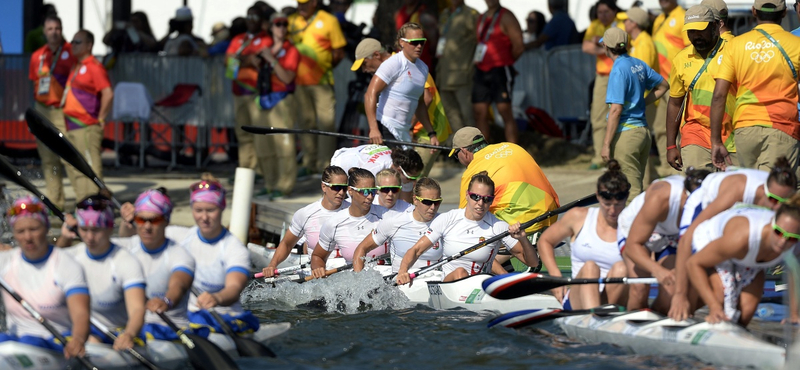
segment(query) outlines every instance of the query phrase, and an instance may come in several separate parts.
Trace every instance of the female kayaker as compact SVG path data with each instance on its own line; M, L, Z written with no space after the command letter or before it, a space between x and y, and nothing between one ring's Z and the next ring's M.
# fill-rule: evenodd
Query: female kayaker
M427 250L441 242L443 254L450 256L498 235L508 231L509 235L501 240L486 246L442 266L445 276L443 281L448 282L487 272L491 269L492 263L502 242L508 249L521 245L526 261L531 261L534 265L538 264L538 257L524 230L519 229L519 223L510 226L490 213L489 209L494 199L495 184L485 170L473 176L464 195L467 199L467 207L463 209L456 209L442 214L435 218L426 232L403 257L397 275L397 284L405 284L411 282L408 271Z
M428 229L431 223L438 214L438 210L442 202L441 189L438 183L430 178L423 178L418 180L414 189L415 198L413 207L401 213L387 213L383 219L379 222L374 232L368 234L355 250L353 258L354 272L362 271L364 264L363 258L369 252L381 245L389 243L394 273L399 271L400 264L406 253ZM421 255L411 268L419 268L427 266L440 260L442 256L442 249L437 241L433 247Z
M622 277L626 276L626 267L616 243L617 237L618 218L626 203L631 186L616 160L609 160L608 170L597 179L597 196L600 206L596 208L583 207L570 209L554 224L544 231L537 244L541 258L550 276L562 276L554 254L554 248L566 238L570 238L571 254L571 269L573 278L581 278ZM593 308L605 303L624 305L627 300L625 285L612 285L600 286L592 284L553 288L552 292L566 310L572 310Z
M409 208L411 204L399 198L402 188L400 174L395 169L384 169L377 173L376 180L378 192L377 197L373 200L373 204L376 204L393 211L403 212Z

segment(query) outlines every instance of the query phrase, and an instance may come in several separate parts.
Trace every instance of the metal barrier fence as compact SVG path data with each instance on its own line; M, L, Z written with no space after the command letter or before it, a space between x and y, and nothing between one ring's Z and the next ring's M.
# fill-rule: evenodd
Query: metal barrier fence
M188 120L175 123L196 125L203 127L234 127L231 82L224 77L224 56L204 59L189 57L163 57L152 54L129 54L120 56L108 75L114 84L121 82L140 82L146 86L152 97L156 101L170 93L176 84L183 83L197 84L203 89L200 103ZM514 90L525 92L521 107L534 106L546 110L556 119L586 120L589 103L588 87L594 76L594 57L581 52L580 45L570 45L545 52L539 50L526 52L515 65L518 74ZM0 55L0 121L23 121L25 109L33 104L33 87L28 78L29 55ZM336 123L340 122L348 95L347 84L355 78L355 74L349 70L350 62L345 60L334 69L336 105Z

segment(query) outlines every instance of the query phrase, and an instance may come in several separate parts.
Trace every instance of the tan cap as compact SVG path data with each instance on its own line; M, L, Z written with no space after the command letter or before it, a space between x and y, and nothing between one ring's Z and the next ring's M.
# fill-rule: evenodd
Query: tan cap
M685 14L683 31L694 30L703 30L707 28L710 22L713 22L717 19L710 7L703 5L695 5L688 9Z
M212 27L212 36L218 32L223 30L227 28L225 24L222 22L216 22Z
M646 28L650 24L650 19L649 15L647 11L639 7L632 7L626 12L629 19L638 25L642 29Z
M352 71L356 71L360 69L363 62L365 58L372 56L373 53L377 51L381 51L382 47L379 41L373 38L366 38L357 45L355 52L355 60L351 68Z
M727 18L728 12L728 8L726 3L722 0L702 0L700 4L707 6L712 9L713 14L717 20L723 19L723 14L725 19Z
M622 47L626 47L628 43L628 34L621 29L616 27L613 27L605 31L603 37L600 41L606 46L613 49Z
M779 12L785 10L786 8L785 0L755 0L753 7L757 10L768 12ZM766 5L772 5L772 7L763 7Z
M453 139L453 149L448 156L452 156L456 151L458 149L479 143L481 141L485 140L480 130L474 127L468 126L460 129L454 134ZM479 136L481 138L475 138Z

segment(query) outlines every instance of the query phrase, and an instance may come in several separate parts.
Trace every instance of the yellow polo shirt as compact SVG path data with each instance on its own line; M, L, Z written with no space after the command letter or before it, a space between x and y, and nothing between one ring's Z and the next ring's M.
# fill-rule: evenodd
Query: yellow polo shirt
M617 13L615 21L607 26L603 25L599 20L592 21L586 31L584 37L584 41L592 41L593 37L598 37L602 38L606 30L612 27L617 27L625 31L624 24L624 20L627 19L627 14L623 12ZM613 61L604 54L597 56L596 69L597 74L606 76L610 74L611 69L613 65Z
M657 17L653 24L653 39L659 55L660 74L666 79L668 79L672 68L672 61L678 53L690 44L687 33L682 31L684 23L685 10L679 6L667 15L663 13Z

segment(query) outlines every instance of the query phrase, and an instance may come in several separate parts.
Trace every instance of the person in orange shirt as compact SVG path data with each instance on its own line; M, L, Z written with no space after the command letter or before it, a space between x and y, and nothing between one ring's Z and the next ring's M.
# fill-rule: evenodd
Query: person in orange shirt
M254 142L255 135L242 130L241 127L245 125L259 125L264 119L260 108L256 101L255 96L259 93L257 88L258 72L263 60L257 55L263 50L273 45L272 39L261 27L261 21L267 19L260 7L254 5L248 9L246 18L247 32L233 38L226 52L226 78L233 80L232 89L234 97L234 109L235 131L238 143L238 156L239 166L256 170L258 163Z
M798 98L797 82L800 65L800 39L783 29L780 24L786 13L785 0L756 0L751 11L757 20L757 26L752 30L733 39L726 48L726 52L716 60L719 67L712 99L710 128L712 161L716 167L723 169L732 163L722 137L723 120L728 91L732 87L736 89L736 105L733 115L733 126L736 139L736 148L739 165L743 167L769 170L778 157L785 155L793 169L797 173L800 154L800 125L797 108Z
M102 162L101 155L104 123L110 111L113 98L113 93L107 73L102 64L91 55L94 39L94 35L86 30L80 30L75 35L71 43L74 55L78 62L69 76L63 101L63 109L66 125L66 135L68 139L83 156L97 176L102 180ZM99 189L94 182L72 166L65 166L76 195L76 199L83 199L90 195L97 193Z
M29 79L33 82L36 102L33 106L37 111L50 120L59 131L66 132L66 128L61 104L67 79L70 72L77 62L76 58L72 53L72 46L63 38L61 19L56 16L52 15L45 18L43 29L48 43L32 53L29 68ZM43 173L46 185L46 196L63 211L65 200L62 175L64 168L59 157L47 148L44 144L37 140L37 150L41 159Z
M599 41L607 30L612 27L624 28L624 21L627 17L616 4L616 0L599 0L596 5L597 19L591 22L585 33L582 45L583 52L597 57L595 82L592 97L590 116L594 151L594 155L590 169L599 169L605 167L601 152L606 131L607 118L609 110L608 106L605 102L608 83L608 77L614 62L605 54L605 48Z
M684 9L678 5L677 0L659 0L663 13L657 17L653 24L653 39L659 54L659 72L665 80L668 80L673 67L672 61L678 53L690 44L687 34L683 29L685 13ZM666 154L666 120L669 95L665 94L658 102L653 128L655 136L656 147L659 153L660 165L658 171L661 176L666 176L678 173L668 165Z

